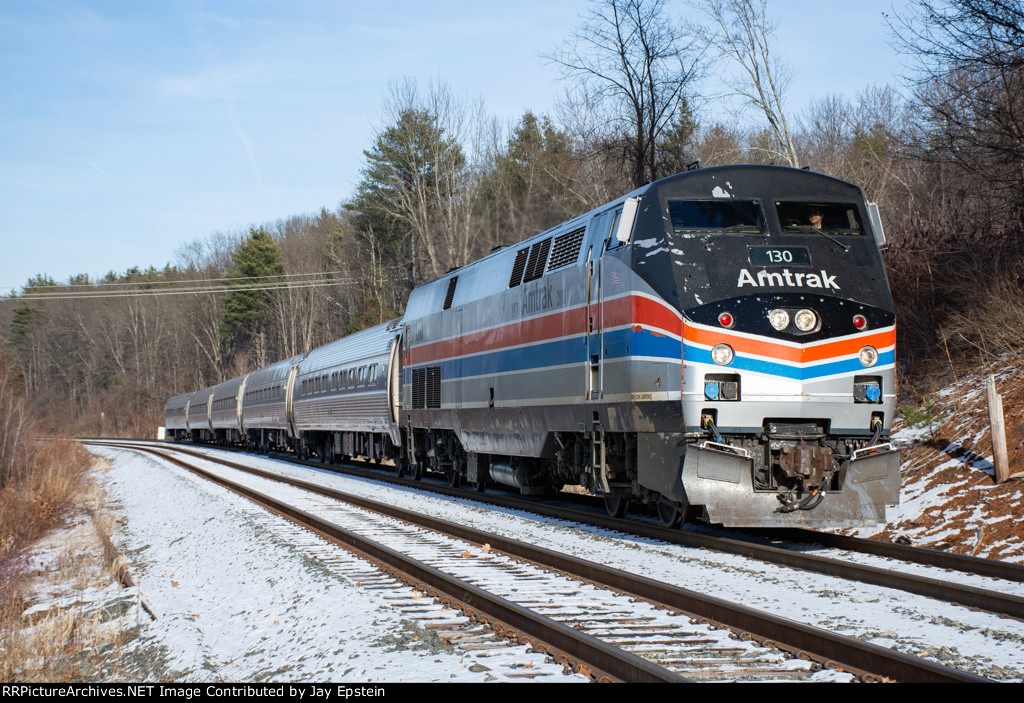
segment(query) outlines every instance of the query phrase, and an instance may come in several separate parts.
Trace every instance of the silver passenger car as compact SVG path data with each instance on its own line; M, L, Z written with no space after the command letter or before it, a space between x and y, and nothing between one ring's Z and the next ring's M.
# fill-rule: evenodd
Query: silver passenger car
M248 447L265 451L272 448L288 446L289 426L287 411L287 396L290 374L295 365L295 358L288 358L254 372L248 376L242 396L242 425L245 430Z
M188 428L187 423L187 411L190 398L194 393L190 392L174 396L167 401L165 405L164 416L164 423L167 435L177 441L184 439L187 435Z
M213 387L192 392L187 409L187 428L193 441L210 441L213 437L213 430L210 424L210 408L213 392Z
M211 402L211 412L210 423L216 439L220 444L232 444L244 441L244 430L242 426L242 400L246 382L251 374L245 375L230 379L214 387Z
M397 321L391 321L343 338L313 350L298 362L293 391L292 419L294 432L305 452L315 451L322 459L329 460L335 455L360 456L376 459L391 455L394 445L400 442L395 416L389 402L390 372L397 353L396 343L400 329Z

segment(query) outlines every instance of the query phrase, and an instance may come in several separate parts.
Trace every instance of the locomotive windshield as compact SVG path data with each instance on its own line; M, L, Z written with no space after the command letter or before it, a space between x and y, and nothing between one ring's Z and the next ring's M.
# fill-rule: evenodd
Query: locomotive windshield
M798 202L777 202L775 206L784 232L791 233L805 233L813 229L833 234L848 235L861 235L865 234L856 206L852 204Z
M679 233L718 233L722 232L760 234L765 233L765 222L760 205L756 200L741 201L728 199L704 200L681 200L669 199L668 208L674 232Z

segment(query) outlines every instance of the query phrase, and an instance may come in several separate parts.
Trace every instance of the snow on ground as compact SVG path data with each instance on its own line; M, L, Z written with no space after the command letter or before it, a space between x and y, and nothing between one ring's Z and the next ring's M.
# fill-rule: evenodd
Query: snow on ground
M1006 360L971 375L960 378L939 389L932 397L923 399L920 408L907 409L894 439L903 452L901 505L887 516L889 522L881 530L861 529L849 533L978 556L1024 563L1024 478L1018 477L1000 485L995 484L985 385L988 375L994 375L1003 400L1011 474L1024 470L1024 379L1013 362Z
M695 590L917 655L926 656L973 673L1005 680L1024 679L1024 623L886 588L850 582L818 574L811 574L746 558L673 545L525 513L422 493L415 489L396 487L253 455L233 455L234 460L320 483L351 493L494 532ZM1024 595L1024 585L967 576L974 584Z
M103 484L122 527L115 539L127 558L140 595L157 614L155 622L138 613L139 635L130 645L131 653L123 674L130 680L233 681L483 682L497 679L498 667L484 653L472 655L456 652L384 598L392 591L373 591L343 574L359 565L347 552L297 530L293 525L202 479L135 453L94 449L109 459L110 468L102 472ZM583 677L562 674L561 668L522 648L516 648L526 666L547 674L543 680L586 681ZM410 600L421 597L405 587Z
M96 449L111 461L100 474L119 526L115 539L140 587L128 592L93 584L79 591L41 593L35 612L77 601L128 615L121 619L138 635L122 648L121 668L81 669L91 679L209 681L314 680L353 681L502 681L499 664L481 654L465 655L442 643L381 594L351 577L353 557L314 538L296 536L295 527L192 475L136 453ZM306 478L314 477L340 489L448 518L701 591L1002 680L1024 680L1024 623L889 590L800 572L747 559L659 543L594 528L580 528L559 521L437 497L250 455L244 460ZM1024 456L1024 382L1012 366L1004 365L952 383L924 401L894 436L904 451L902 500L883 529L850 531L855 534L1024 563L1024 482L1020 478L995 486L983 387L986 374L995 372L1004 400L1012 472L1020 470ZM68 570L70 544L84 544L88 519L83 516L32 552L32 566L42 572ZM551 680L579 681L520 648L519 660ZM1023 586L949 574L980 586L1021 594ZM140 596L158 613L156 622L128 602L127 593L136 607ZM870 562L875 557L842 555Z

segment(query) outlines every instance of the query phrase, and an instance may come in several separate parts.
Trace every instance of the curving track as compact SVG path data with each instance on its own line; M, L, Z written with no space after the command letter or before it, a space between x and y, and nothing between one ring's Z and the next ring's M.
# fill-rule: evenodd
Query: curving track
M981 680L974 676L851 638L847 638L651 580L510 540L350 496L342 496L315 485L304 485L301 490L316 490L346 502L419 525L476 545L488 544L492 548L573 575L577 580L546 586L538 593L520 594L518 601L500 594L502 584L515 583L514 589L535 580L521 575L522 566L511 567L519 576L454 576L451 572L483 560L463 558L466 547L445 547L435 556L413 559L414 566L398 564L407 552L419 551L418 541L392 544L370 537L375 546L358 546L362 551L440 592L451 586L442 584L449 576L460 583L453 588L468 598L471 610L496 590L502 604L486 618L508 625L553 651L586 652L575 659L585 670L623 680L677 680L681 674L690 678L771 679L814 676L814 669L791 657L797 651L811 652L818 661L840 662L844 668L875 678L924 681ZM599 609L592 598L569 607L566 592L578 593L580 578L677 610L701 618L711 618L757 639L779 642L755 652L731 639L727 645L708 646L708 629L693 631L689 616L668 621L629 606L630 597L621 602L607 590L600 591L599 602L607 600L613 604ZM315 528L353 545L355 530L342 528L335 519L320 519ZM222 484L228 480L221 472L263 473L249 467L214 459L233 469L199 469ZM269 500L275 510L304 521L311 511ZM557 602L559 618L546 617L524 625L544 604ZM251 487L239 489L262 502L279 489L259 491ZM362 516L354 520L357 525L372 525L380 519ZM586 620L586 613L603 613L595 619ZM580 631L591 632L589 639L577 637ZM652 659L666 665L651 669ZM323 508L334 516L338 507Z

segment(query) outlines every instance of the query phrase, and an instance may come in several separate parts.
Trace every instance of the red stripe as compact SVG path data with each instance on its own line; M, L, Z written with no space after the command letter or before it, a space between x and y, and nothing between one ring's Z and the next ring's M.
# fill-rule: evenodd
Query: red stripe
M500 350L509 347L547 341L567 336L585 334L588 330L586 305L570 310L514 323L441 341L413 347L405 363L414 365L459 356ZM625 296L604 303L604 328L628 325L641 325L662 329L681 337L681 317L679 313L659 302L640 296ZM596 318L600 309L595 305L591 310ZM595 328L599 323L599 319L595 319Z

